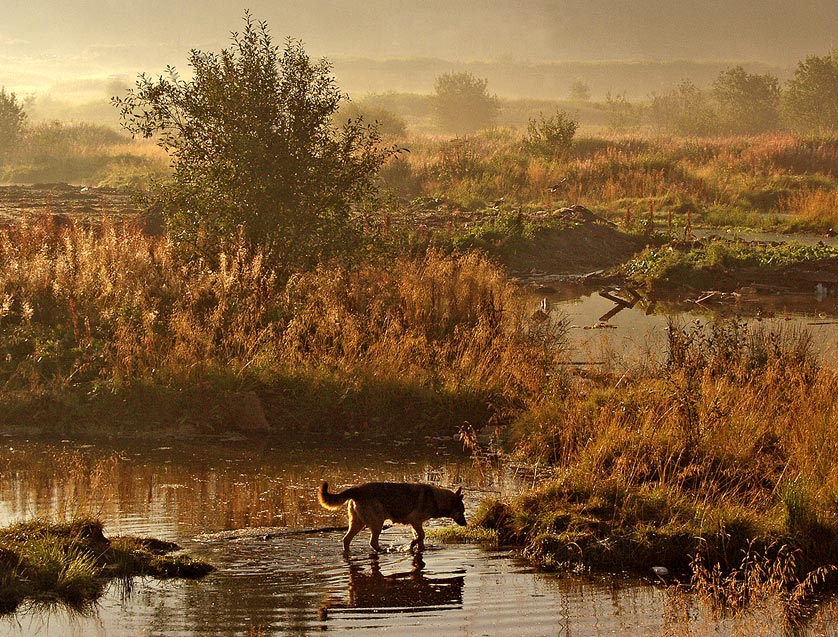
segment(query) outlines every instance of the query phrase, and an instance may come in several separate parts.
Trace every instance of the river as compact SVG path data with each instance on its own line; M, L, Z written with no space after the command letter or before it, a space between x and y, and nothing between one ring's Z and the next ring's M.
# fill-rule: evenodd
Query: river
M88 613L73 613L60 606L26 605L15 614L0 618L0 635L126 635L282 635L386 633L390 635L660 635L783 634L775 612L761 608L742 618L717 618L687 596L652 580L625 576L557 575L538 572L505 551L430 541L427 551L417 556L406 551L410 536L403 527L393 527L382 534L383 553L370 555L365 531L356 539L349 557L342 556L340 541L344 514L325 511L315 503L314 488L324 478L339 486L370 479L429 481L446 486L463 485L468 515L489 495L525 487L525 482L508 467L478 467L451 448L451 441L429 440L420 453L406 445L344 445L337 451L285 440L237 441L119 446L64 441L56 443L1 437L3 465L0 474L0 524L39 516L100 515L107 535L139 534L177 541L194 556L211 561L218 569L200 582L143 578L112 581L101 601ZM803 634L827 634L837 616L832 603L820 607Z

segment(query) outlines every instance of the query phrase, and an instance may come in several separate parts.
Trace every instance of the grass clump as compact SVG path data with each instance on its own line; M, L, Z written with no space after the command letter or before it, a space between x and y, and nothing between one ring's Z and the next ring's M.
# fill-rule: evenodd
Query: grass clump
M781 589L795 600L806 591L835 581L831 574L838 561L838 521L835 516L838 437L835 419L838 373L812 355L811 340L793 330L747 329L738 322L724 322L705 328L670 325L669 357L659 365L614 377L608 374L566 379L565 385L517 420L509 435L518 460L551 466L555 475L529 492L509 501L487 503L473 522L496 533L501 544L519 545L527 558L548 569L599 569L648 573L653 566L665 566L681 580L704 592L726 587L719 582L752 579L755 587Z
M812 269L838 273L838 249L823 244L805 245L791 242L779 244L735 241L713 238L704 241L688 242L671 242L660 247L649 247L619 269L631 281L655 290L689 287L700 290L732 291L742 286L758 283L790 285L803 275L805 287L807 274L799 271Z
M102 523L92 519L78 519L67 522L52 523L40 520L25 521L0 530L0 613L11 613L26 599L42 603L61 602L77 608L86 608L101 595L109 578L144 575L198 579L212 571L213 567L207 563L194 560L182 554L169 555L180 548L175 544L152 539L126 537L109 539L104 536Z

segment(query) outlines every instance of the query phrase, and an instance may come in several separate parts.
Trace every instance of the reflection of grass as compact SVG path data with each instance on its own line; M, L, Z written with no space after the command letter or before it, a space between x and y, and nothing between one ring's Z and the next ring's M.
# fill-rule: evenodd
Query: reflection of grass
M199 578L214 570L209 564L194 560L184 555L169 555L179 546L158 540L127 537L108 539L102 534L102 523L88 519L80 519L69 522L53 524L37 520L17 524L0 530L0 613L12 612L25 598L39 602L60 601L82 610L102 594L108 578L147 575L162 577Z

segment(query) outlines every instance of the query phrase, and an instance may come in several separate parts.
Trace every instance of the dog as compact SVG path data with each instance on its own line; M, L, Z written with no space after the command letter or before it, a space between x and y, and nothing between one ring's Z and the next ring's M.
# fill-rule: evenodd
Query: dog
M380 552L379 536L386 520L412 526L413 539L410 545L410 551L415 547L420 551L424 550L424 536L423 523L431 518L450 517L460 526L466 526L462 491L460 487L455 491L420 483L373 482L349 488L339 493L329 493L327 482L322 482L317 493L318 502L325 508L334 510L347 503L349 522L348 530L343 538L344 552L348 552L352 539L364 528L368 526L371 532L370 546L375 552Z

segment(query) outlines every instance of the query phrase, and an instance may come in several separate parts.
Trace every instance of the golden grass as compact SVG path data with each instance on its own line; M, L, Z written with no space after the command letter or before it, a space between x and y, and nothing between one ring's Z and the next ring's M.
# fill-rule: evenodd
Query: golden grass
M361 392L370 401L377 385L391 385L393 405L368 404L368 409L397 409L398 391L420 392L444 411L446 402L465 400L483 415L488 397L498 418L505 409L519 407L543 385L562 330L530 320L529 302L496 266L480 255L446 256L432 251L418 258L399 258L383 264L354 267L333 266L298 275L281 284L260 257L241 247L219 257L217 266L177 263L167 240L147 237L133 228L106 223L97 228L57 228L47 221L6 229L0 236L0 257L6 265L0 274L0 381L6 390L25 396L63 392L102 397L140 386L198 389L208 384L229 392L263 388L270 394L276 385L307 378L313 400L324 384L340 394Z
M795 216L797 229L808 228L821 231L833 205L838 175L838 142L829 138L810 138L781 133L752 136L725 136L695 139L662 138L639 136L607 136L577 139L568 157L552 160L527 154L519 137L508 131L495 131L450 141L416 137L407 143L412 153L401 156L383 170L384 181L402 196L442 198L451 208L480 209L502 199L505 206L557 207L578 203L610 213L615 220L629 210L633 215L645 214L651 204L658 218L675 212L679 220L690 210L698 223L703 212L716 223L733 224L742 222L767 227L783 225L776 215L789 213Z

